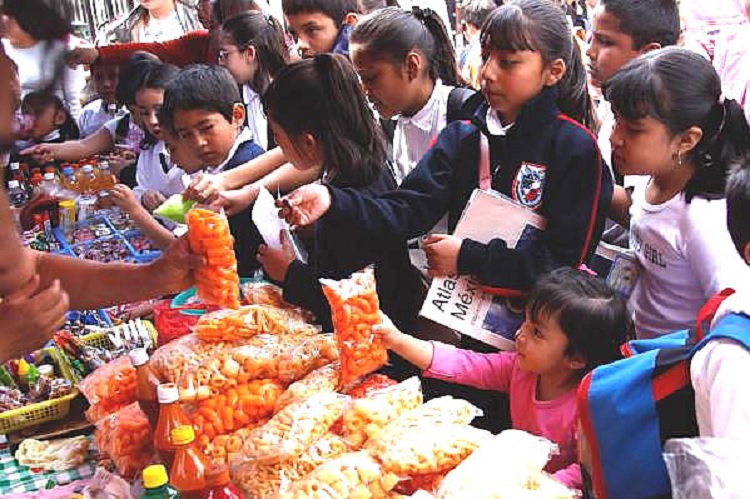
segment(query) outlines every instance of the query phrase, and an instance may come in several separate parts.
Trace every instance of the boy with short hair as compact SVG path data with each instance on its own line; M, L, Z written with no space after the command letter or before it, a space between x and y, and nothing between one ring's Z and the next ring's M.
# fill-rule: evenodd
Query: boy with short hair
M106 123L116 117L121 108L117 103L116 92L119 80L119 66L115 64L96 63L91 66L91 74L97 98L88 103L82 110L78 120L78 124L82 139L96 132Z
M282 8L288 22L289 31L293 34L301 57L307 58L324 53L336 53L349 56L349 37L358 19L358 5L356 0L282 0Z
M738 440L750 437L750 392L741 382L750 378L750 351L740 344L730 339L717 339L710 342L693 357L690 368L692 382L695 392L696 413L700 436ZM740 161L728 179L726 193L729 230L737 250L750 266L750 157ZM715 327L723 319L730 315L750 316L750 296L739 292L728 297L721 305L712 322ZM750 328L746 332L750 337Z

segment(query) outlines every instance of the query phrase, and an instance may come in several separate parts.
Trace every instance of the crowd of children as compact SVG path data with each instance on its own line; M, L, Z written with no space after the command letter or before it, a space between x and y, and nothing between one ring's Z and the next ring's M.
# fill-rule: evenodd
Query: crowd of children
M339 279L374 264L381 307L390 318L377 332L399 362L422 371L425 377L509 394L512 426L551 439L561 450L546 469L568 485L582 491L591 476L594 492L602 491L603 473L597 464L579 467L579 430L592 448L607 436L580 429L577 392L588 373L624 360L620 346L632 339L666 338L673 331L695 328L699 310L717 293L729 287L737 291L722 303L711 325L718 330L726 317L750 315L750 131L745 113L750 97L735 89L750 88L747 60L740 72L680 44L680 7L675 0L600 0L580 19L553 0L457 1L457 33L466 45L457 53L453 30L433 8L347 0L282 0L289 37L278 20L256 9L224 15L228 2L217 2L211 32L190 33L171 42L130 44L75 51L68 61L89 63L99 98L84 107L77 122L61 98L48 89L26 93L19 108L34 121L14 154L43 163L75 160L106 153L121 177L111 197L159 247L166 248L177 238L173 226L151 215L173 193L227 210L241 276L262 272L282 287L286 301L310 310L330 329L330 312L318 279ZM471 275L486 293L524 299L525 320L515 337L516 352L488 353L469 341L461 348L425 339L417 318L425 293L425 277L411 264L408 241L421 237L429 277ZM693 436L744 439L750 419L750 400L737 383L750 368L749 344L718 336L689 360L697 427ZM452 234L476 189L492 189L546 219L545 229L516 249L500 238L484 243ZM641 272L628 301L586 269L606 229L634 254ZM249 213L261 187L288 194L277 203L308 255L303 259L286 233L279 249L266 246ZM589 43L583 51L574 37L574 25L588 29ZM693 23L688 34L706 48L706 35ZM748 27L750 9L732 21Z

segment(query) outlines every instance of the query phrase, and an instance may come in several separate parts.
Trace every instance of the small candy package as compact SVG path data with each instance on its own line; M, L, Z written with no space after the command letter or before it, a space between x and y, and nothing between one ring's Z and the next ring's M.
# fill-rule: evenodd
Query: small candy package
M136 401L136 373L128 356L126 355L108 363L94 371L79 383L79 388L91 406L86 412L87 419L94 423L107 416Z
M335 333L341 354L342 372L342 384L347 385L385 365L388 360L387 350L372 332L373 326L381 323L382 315L380 311L374 275L370 268L352 275L349 279L337 281L326 279L320 279L324 293L330 304Z
M361 451L342 455L321 465L302 479L289 484L278 494L277 499L315 499L386 498L398 482L398 476L384 470L381 466L369 453Z
M276 402L276 413L291 403L306 399L318 393L334 392L339 384L340 376L340 365L337 361L314 370L302 379L291 384L284 393L280 395Z
M112 459L120 475L128 479L134 478L141 470L154 461L155 457L152 435L147 416L143 413L138 403L135 402L100 420L96 424L95 439L97 447L101 453Z
M194 208L187 213L186 218L188 227L190 247L193 252L204 256L207 262L204 266L195 270L195 277L199 296L204 302L218 305L224 308L238 309L240 305L239 292L239 277L237 273L237 263L233 247L234 243L227 218L223 215L203 208Z

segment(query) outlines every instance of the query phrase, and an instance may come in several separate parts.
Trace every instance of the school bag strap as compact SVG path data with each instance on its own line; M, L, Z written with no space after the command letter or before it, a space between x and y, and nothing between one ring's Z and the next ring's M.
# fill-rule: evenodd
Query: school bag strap
M735 290L731 288L727 288L712 296L701 309L697 317L695 330L696 338L696 342L700 342L705 338L706 332L710 327L712 321L721 305L727 298L735 293Z
M447 104L446 121L449 124L455 121L466 119L470 119L471 115L470 110L465 110L465 105L469 99L477 93L475 90L470 88L456 87L451 90L448 96Z
M479 163L479 188L483 190L490 190L491 188L490 157L490 151L488 139L485 133L483 133L480 128L479 135L480 146Z

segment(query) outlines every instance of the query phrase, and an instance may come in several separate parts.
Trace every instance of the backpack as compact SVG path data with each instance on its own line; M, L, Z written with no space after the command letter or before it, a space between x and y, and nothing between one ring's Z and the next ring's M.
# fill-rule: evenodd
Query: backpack
M590 450L592 487L595 496L599 499L628 497L634 499L664 497L672 497L668 472L662 456L662 449L666 440L673 438L696 437L698 432L695 410L695 396L690 377L690 362L693 356L711 340L722 338L732 339L750 350L750 317L734 313L723 318L704 335L704 326L710 323L723 300L732 294L734 290L726 290L711 298L701 310L694 329L676 332L656 339L632 341L623 346L624 359L595 369L584 378L578 390L578 407L582 430Z

